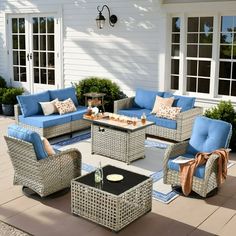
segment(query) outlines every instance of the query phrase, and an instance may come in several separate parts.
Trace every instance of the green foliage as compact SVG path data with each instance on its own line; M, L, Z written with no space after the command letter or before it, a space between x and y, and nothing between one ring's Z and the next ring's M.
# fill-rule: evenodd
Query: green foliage
M127 97L120 89L118 85L110 80L108 79L96 77L89 77L82 80L77 84L75 84L78 99L80 104L84 104L84 98L83 94L90 92L97 92L104 93L106 94L104 98L105 102L105 107L106 111L113 111L113 101L121 99Z
M231 140L230 144L230 148L235 151L236 151L236 113L232 104L231 101L221 101L217 106L209 109L205 111L205 116L213 119L217 119L225 121L231 123L233 131Z
M17 104L17 101L16 96L20 95L24 92L23 88L7 88L4 92L2 96L2 104L6 104L11 105Z
M0 88L0 104L2 104L2 97L5 92L6 92L7 88Z
M0 76L0 88L6 88L6 84L7 86L5 79L4 78Z

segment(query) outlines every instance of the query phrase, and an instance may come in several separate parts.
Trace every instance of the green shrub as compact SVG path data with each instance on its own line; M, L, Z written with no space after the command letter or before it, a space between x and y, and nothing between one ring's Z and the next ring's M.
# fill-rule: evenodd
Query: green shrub
M0 88L0 104L2 104L2 97L5 92L6 92L7 88Z
M231 101L221 101L217 106L206 110L204 114L205 116L213 119L217 119L222 120L228 122L232 124L232 136L230 144L230 148L234 151L236 151L236 113L232 104Z
M6 88L7 85L5 79L4 78L0 76L0 88Z
M96 77L89 77L82 80L77 84L75 84L78 99L80 104L84 104L85 100L83 94L90 92L97 92L104 93L106 94L104 98L105 102L105 107L106 111L113 111L113 104L115 100L118 100L127 97L120 89L118 85L110 80L108 79Z
M23 88L7 88L3 94L2 97L2 104L6 104L11 105L17 104L17 101L16 96L20 95L24 92Z

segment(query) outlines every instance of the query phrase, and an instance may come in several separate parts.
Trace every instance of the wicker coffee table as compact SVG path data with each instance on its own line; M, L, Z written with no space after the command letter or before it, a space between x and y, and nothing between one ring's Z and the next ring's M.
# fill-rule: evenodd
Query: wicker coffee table
M132 172L109 165L103 167L103 168L104 181L102 185L96 186L94 179L94 172L72 180L71 185L71 210L73 214L78 215L117 232L147 212L151 211L152 201L152 178ZM122 175L124 179L118 182L107 181L106 176L113 173Z
M139 119L136 125L130 124L126 122L122 122L109 119L108 117L103 117L105 118L91 120L89 119L85 119L91 121L91 146L92 154L98 154L102 155L121 161L125 162L128 164L133 161L145 157L144 153L145 149L144 142L145 144L145 130L147 126L153 125L153 122L146 121L143 125Z

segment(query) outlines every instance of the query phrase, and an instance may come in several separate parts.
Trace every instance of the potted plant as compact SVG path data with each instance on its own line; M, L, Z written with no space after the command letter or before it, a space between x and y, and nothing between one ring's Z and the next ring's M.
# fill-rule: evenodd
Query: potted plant
M9 116L13 116L14 114L14 105L17 104L17 100L16 96L20 95L24 92L23 88L7 88L4 92L2 96L2 110L3 114Z

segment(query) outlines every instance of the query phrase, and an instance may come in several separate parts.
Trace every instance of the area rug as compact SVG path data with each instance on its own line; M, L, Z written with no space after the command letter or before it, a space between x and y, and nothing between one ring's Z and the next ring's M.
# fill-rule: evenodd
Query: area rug
M162 142L156 140L150 139L145 140L145 158L137 160L128 165L125 163L118 161L99 155L91 155L91 135L89 132L84 133L71 138L66 138L57 142L53 143L53 147L60 150L65 150L69 148L77 148L81 151L82 155L82 174L94 171L98 165L101 160L102 165L110 164L142 174L149 176L153 179L153 198L166 204L178 197L177 193L173 191L170 185L163 184L163 180L162 161L164 156L165 150L169 144Z
M168 204L180 195L172 189L171 186L163 183L163 178L162 163L164 155L166 149L170 144L158 140L150 139L145 139L145 158L137 160L133 162L128 165L126 163L102 156L101 155L91 154L91 138L90 132L86 132L77 136L60 141L53 144L53 147L60 150L65 150L69 148L78 148L82 154L82 174L85 174L94 171L101 161L103 166L109 164L125 169L149 176L153 179L153 192L152 197L156 200L166 204ZM235 163L229 162L228 168L232 166Z

